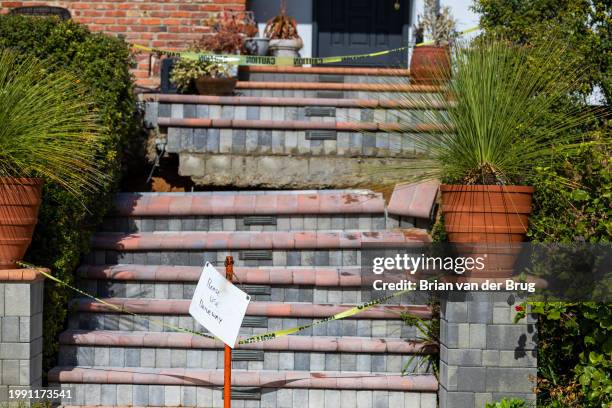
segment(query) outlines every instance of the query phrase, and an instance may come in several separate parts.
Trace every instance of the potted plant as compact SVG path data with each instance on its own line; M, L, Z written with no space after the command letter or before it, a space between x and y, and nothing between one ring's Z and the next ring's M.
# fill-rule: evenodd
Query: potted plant
M232 73L231 66L227 64L200 59L180 58L174 63L170 78L171 82L175 84L180 92L187 93L197 90L198 93L204 95L228 95L233 93L237 82L237 77Z
M440 74L449 72L450 57L449 50L449 45L456 36L455 28L456 24L450 12L450 8L446 6L439 11L435 0L425 0L424 5L424 14L418 18L418 23L414 30L416 46L413 49L410 64L411 81L415 83L425 84L429 84L435 81L445 81L449 79ZM422 44L425 33L431 40L433 44Z
M217 16L212 18L207 21L207 25L212 26L212 33L204 35L196 44L197 49L219 54L244 54L246 50L245 47L245 40L250 37L256 36L258 32L257 27L252 19L250 19L242 13L225 11Z
M105 176L99 170L96 160L97 145L102 141L98 128L98 117L88 98L89 92L69 73L62 71L48 73L48 67L38 60L3 48L0 52L0 160L0 269L16 269L18 262L22 260L31 241L42 199L43 180L47 180L63 187L74 195L76 201L80 195L98 186Z
M292 57L299 57L299 51L303 46L303 42L297 31L297 24L295 19L286 15L286 0L281 0L280 14L267 22L264 32L265 36L270 39L269 48L270 52L273 56Z
M253 16L253 12L247 12L245 15L245 26L244 30L245 32L246 38L244 42L244 47L247 53L251 55L266 56L268 52L269 44L269 39L265 37L259 37L259 30Z
M212 59L199 63L192 59L167 58L162 61L161 78L161 84L162 92L171 93L178 91L183 92L196 92L196 81L203 90L201 94L232 94L237 80L231 77L238 77L238 65L211 64ZM253 21L249 22L243 13L226 11L208 19L205 23L212 28L212 33L204 35L192 45L191 51L195 53L201 52L219 54L243 54L248 51L245 46L247 38L257 34L257 28ZM173 73L176 66L179 72ZM176 85L180 83L180 88Z
M426 111L424 121L437 125L440 134L416 134L410 135L420 155L408 164L379 169L391 181L413 181L436 179L441 181L441 211L448 240L453 243L510 243L524 241L528 226L528 219L531 212L533 187L529 186L530 179L559 153L570 156L578 152L584 136L579 128L594 116L591 108L577 108L557 109L574 90L585 72L578 62L568 57L563 47L552 43L545 49L512 45L503 39L484 39L468 44L459 44L453 48L452 67L446 72L438 73L444 78L453 76L442 93L431 97L444 109ZM398 94L398 98L410 102L412 94ZM559 186L570 186L572 181L559 179ZM403 118L400 113L399 122L411 123L412 117ZM537 58L540 53L548 57ZM537 65L532 61L544 61Z

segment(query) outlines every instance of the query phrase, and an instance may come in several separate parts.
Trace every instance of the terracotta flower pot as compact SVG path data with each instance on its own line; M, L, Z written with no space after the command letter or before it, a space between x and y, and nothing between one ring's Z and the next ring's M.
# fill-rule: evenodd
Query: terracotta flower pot
M425 46L414 47L410 63L410 78L412 83L419 84L434 84L450 80L450 53L448 47L444 46L427 45Z
M524 241L528 226L529 216L532 211L532 196L534 189L528 186L472 185L440 185L442 205L441 210L444 216L445 229L450 242L456 245L461 255L474 257L486 254L486 269L484 273L487 277L494 276L506 276L512 268L521 249L520 242Z
M16 262L21 261L31 241L35 226L37 222L38 212L41 202L43 180L36 178L0 178L0 269L14 269L18 267Z
M237 82L237 78L233 77L229 78L215 78L207 76L199 77L195 82L195 84L199 94L204 95L231 95L234 91Z

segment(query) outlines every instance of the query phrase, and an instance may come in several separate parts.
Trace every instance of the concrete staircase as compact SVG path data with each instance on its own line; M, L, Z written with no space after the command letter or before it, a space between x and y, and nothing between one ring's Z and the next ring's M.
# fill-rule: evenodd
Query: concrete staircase
M304 190L182 193L126 193L117 195L116 209L93 239L93 248L78 271L79 286L126 310L190 330L204 331L188 314L188 305L205 260L221 268L226 255L234 255L237 281L252 297L240 337L306 324L380 296L362 286L360 247L369 243L385 246L401 246L430 239L424 229L398 228L407 221L388 214L382 195L365 190ZM407 375L401 376L402 368L413 354L425 352L414 327L402 323L400 312L409 312L427 319L432 314L426 300L410 293L350 318L326 323L290 336L238 347L233 352L233 407L384 407L435 408L438 383L433 375L416 366L422 355L418 355ZM49 372L49 382L75 388L74 398L63 402L68 405L186 406L222 407L223 359L221 342L156 326L148 320L117 312L87 298L76 297L68 328L60 337L59 365Z
M296 67L244 67L234 96L223 97L169 94L144 94L140 97L145 106L146 123L159 145L165 143L165 152L179 156L179 174L190 177L196 184L247 187L296 188L328 188L351 187L380 181L371 168L376 165L398 165L411 160L419 153L410 135L417 133L435 133L441 130L435 123L429 123L430 111L441 109L437 87L411 84L406 70L390 69L323 67L306 68Z

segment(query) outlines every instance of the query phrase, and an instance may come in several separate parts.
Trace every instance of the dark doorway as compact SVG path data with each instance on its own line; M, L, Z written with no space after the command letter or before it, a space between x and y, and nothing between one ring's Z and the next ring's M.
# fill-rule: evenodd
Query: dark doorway
M409 0L314 0L314 55L322 57L369 53L401 47L408 45L409 12L410 4ZM337 65L390 67L407 66L407 50L381 56L361 59Z

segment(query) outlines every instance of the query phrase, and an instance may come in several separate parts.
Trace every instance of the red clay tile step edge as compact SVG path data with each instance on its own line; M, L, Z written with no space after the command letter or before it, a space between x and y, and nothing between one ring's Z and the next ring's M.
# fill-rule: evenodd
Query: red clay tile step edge
M397 231L376 231L366 232L334 231L330 232L310 231L289 232L285 231L220 232L214 231L198 232L194 231L186 232L119 233L113 232L96 233L91 240L92 248L98 249L126 251L135 250L217 250L240 249L267 249L288 250L311 249L358 249L369 245L381 247L390 247L414 245L425 242L430 242L430 238L426 231L419 229L405 229Z
M284 302L261 301L251 301L247 309L247 315L255 316L303 318L325 318L355 307L355 305L340 305ZM151 299L119 298L103 298L105 302L132 313L143 314L170 314L187 315L191 299ZM383 319L396 320L401 319L400 313L407 313L427 319L431 318L432 310L428 305L377 305L350 318L363 319ZM75 311L95 313L117 313L117 310L89 298L79 298L72 301Z
M402 376L354 372L311 372L289 371L261 371L253 372L241 370L232 370L232 386L272 388L344 389L377 390L416 391L437 391L438 383L433 375ZM210 386L219 386L223 384L223 370L184 369L178 368L159 369L143 368L107 368L103 369L76 367L56 367L49 371L48 378L50 382L73 383L154 384L175 385Z
M239 345L240 349L276 351L298 351L329 352L411 354L416 353L429 354L433 351L425 347L423 343L396 338L341 337L329 336L286 336L267 341L249 344ZM185 333L163 332L132 332L99 330L95 331L85 330L67 330L60 334L59 340L61 344L97 347L104 346L115 347L141 347L203 349L223 349L224 345L221 341L200 336Z
M116 195L115 201L116 213L125 216L203 215L260 215L309 214L357 214L384 213L385 203L381 193L365 192L363 193L330 193L276 194L209 194L187 193L182 194L138 193L120 193Z

